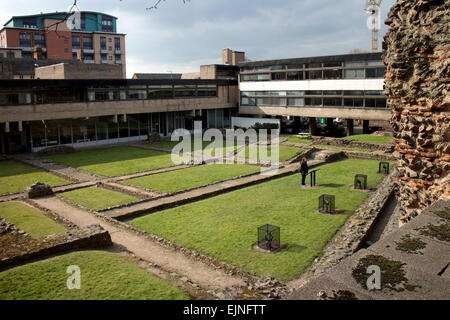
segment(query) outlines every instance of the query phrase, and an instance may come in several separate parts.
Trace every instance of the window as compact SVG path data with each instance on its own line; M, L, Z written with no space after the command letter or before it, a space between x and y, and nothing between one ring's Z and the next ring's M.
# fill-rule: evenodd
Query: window
M383 64L384 63L380 60L370 60L372 61L367 61L367 66L382 66Z
M363 69L348 69L344 71L344 78L349 79L362 79L366 76L364 76L365 70Z
M114 57L110 56L107 58L111 61L114 59L112 58Z
M24 18L23 23L23 27L25 28L36 29L38 28L37 23L37 22L36 18Z
M115 63L117 64L121 64L122 63L121 59L121 55L117 55L116 53L115 58Z
M287 80L303 80L303 72L299 72L293 71L295 72L287 72Z
M254 98L246 97L242 97L241 101L241 105L245 105L254 106L256 105L256 99Z
M31 34L27 33L19 33L19 46L22 47L31 47Z
M271 74L271 79L274 80L286 80L286 72L276 72Z
M75 49L79 49L80 47L80 36L72 36L72 48Z
M103 63L107 63L107 54L101 54L101 62Z
M315 71L309 71L309 79L313 80L316 79L322 79L322 70L317 70Z
M366 72L366 77L369 78L384 78L385 74L385 68L376 68L372 69L367 69Z
M14 52L7 52L7 58L10 59L14 59L15 57Z
M309 63L311 64L307 64L306 67L307 68L322 68L322 64L320 63Z
M258 106L269 106L270 104L270 98L257 98L256 101Z
M109 46L108 49L110 51L112 51L112 46Z
M345 62L345 67L361 67L366 65L365 61L349 61Z
M112 38L108 38L108 42L111 43L112 42Z
M321 96L322 95L322 91L306 91L305 94L308 95L317 95Z
M285 69L285 66L278 65L276 66L272 66L271 65L270 70L281 70Z
M303 65L289 65L288 64L287 69L303 69Z
M328 91L323 91L323 94L326 95L342 95L342 91L338 91L326 90Z
M364 95L364 91L344 91L344 95L347 96L362 96Z
M46 46L45 40L45 36L42 34L36 34L34 35L34 39L35 45L37 45L41 47L41 48L45 48Z
M323 104L325 105L323 106L338 106L336 107L342 106L342 99L340 98L324 98Z
M312 106L322 106L322 98L306 98L305 101L305 105Z
M345 98L344 101L344 106L347 107L363 107L363 104L364 102L362 98L352 98L354 99Z
M102 22L102 31L105 32L113 32L113 23L112 18L103 17Z
M341 79L342 77L342 70L325 70L324 69L323 74L324 79Z
M100 46L101 50L106 50L106 37L100 37Z
M83 37L83 47L84 49L88 49L92 50L93 48L93 46L92 37Z
M68 48L64 48L64 52L67 53L69 52L69 49Z
M0 74L3 73L3 65L1 61L0 64ZM0 58L4 57L3 56L2 52L1 54L0 52Z
M288 91L287 94L289 96L301 96L305 95L305 92L303 91Z
M342 63L340 62L327 62L323 64L323 67L327 68L328 67L341 67L342 65Z
M114 38L114 43L115 49L116 51L120 51L121 46L120 42L120 38Z
M64 43L67 44L68 44L68 39L64 39Z
M287 101L287 105L290 106L304 106L305 104L305 100L302 98L288 98Z
M287 99L285 98L273 98L271 99L272 103L271 104L275 106L286 106L287 104Z

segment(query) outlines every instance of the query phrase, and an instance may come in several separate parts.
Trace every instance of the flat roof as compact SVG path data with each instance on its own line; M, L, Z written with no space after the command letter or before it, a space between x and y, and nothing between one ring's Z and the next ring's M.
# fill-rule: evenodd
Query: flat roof
M14 19L28 18L32 17L36 17L49 15L62 14L68 14L68 12L66 11L60 11L62 12L55 11L57 12L42 13L30 15L13 16L3 25L5 26ZM100 12L90 11L80 11L80 13L86 13L99 14L111 17L115 19L119 19L118 18L109 14L104 13Z
M238 85L236 80L199 79L71 79L67 80L61 79L13 79L7 79L5 80L0 80L0 87L4 88L9 87L26 87L28 88L44 86L62 87L67 86L95 86L99 87L106 86L119 86L142 85L209 85L213 84L222 85Z
M369 60L380 60L382 57L382 52L369 52L365 53L356 53L336 55L320 56L307 57L295 58L282 59L270 60L252 61L242 62L237 65L240 67L255 67L273 65L288 65L305 63L326 62L350 61Z

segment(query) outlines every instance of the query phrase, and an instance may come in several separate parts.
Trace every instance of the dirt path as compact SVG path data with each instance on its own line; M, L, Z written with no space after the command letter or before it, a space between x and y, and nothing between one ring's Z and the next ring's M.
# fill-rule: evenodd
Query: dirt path
M224 290L233 286L239 286L244 285L244 281L240 278L228 275L222 271L213 269L200 262L192 260L180 253L164 248L149 240L141 237L129 231L106 222L86 211L73 207L56 197L49 197L33 200L37 204L54 212L67 219L80 227L87 226L93 224L100 224L104 229L109 231L113 242L124 247L138 257L154 264L169 272L174 272L182 276L186 277L193 282L208 290L215 289Z

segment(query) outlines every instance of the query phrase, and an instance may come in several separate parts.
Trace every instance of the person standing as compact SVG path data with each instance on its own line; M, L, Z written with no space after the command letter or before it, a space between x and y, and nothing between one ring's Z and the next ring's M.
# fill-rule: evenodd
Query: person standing
M308 169L307 160L304 156L301 161L300 168L300 172L302 176L302 186L304 186L307 184L305 183L309 168Z

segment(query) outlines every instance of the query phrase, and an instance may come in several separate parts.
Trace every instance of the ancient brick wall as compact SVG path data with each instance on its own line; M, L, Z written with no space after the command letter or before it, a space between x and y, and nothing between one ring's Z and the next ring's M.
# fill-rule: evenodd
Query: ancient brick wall
M450 161L450 130L449 126L450 104L449 88L450 84L449 66L450 58L450 32L449 28L450 16L450 0L398 0L392 8L385 23L391 27L383 40L383 60L387 67L386 78L386 94L392 107L391 122L393 127L399 170L399 199L401 207L401 222L405 223L439 198L450 196L450 183L448 173Z

